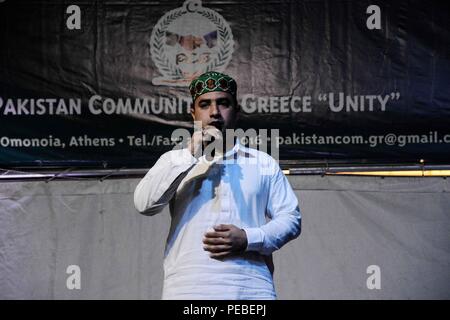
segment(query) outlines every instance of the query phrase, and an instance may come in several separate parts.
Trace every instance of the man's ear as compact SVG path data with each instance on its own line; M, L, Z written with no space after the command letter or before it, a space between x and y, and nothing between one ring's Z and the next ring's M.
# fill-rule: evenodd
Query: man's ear
M235 107L236 120L237 119L239 119L241 111L241 105L236 102Z
M195 107L194 103L191 103L191 115L194 121L195 121L195 118L194 113Z
M241 105L237 103L236 102L236 106L235 106L237 114L238 113L240 113L241 109Z

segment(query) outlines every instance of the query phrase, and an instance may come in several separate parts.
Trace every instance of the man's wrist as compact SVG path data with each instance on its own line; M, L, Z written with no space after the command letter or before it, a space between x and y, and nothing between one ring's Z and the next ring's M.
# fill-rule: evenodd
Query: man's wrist
M190 153L189 149L181 149L176 152L172 152L171 155L170 162L171 160L172 165L177 166L191 165L197 162L197 159Z
M263 245L264 239L264 234L262 229L260 228L244 228L242 229L246 234L247 241L247 245L245 251L260 251Z
M241 251L246 251L248 246L248 240L247 235L244 229L241 229L242 233L243 233L243 237L244 241L241 247Z

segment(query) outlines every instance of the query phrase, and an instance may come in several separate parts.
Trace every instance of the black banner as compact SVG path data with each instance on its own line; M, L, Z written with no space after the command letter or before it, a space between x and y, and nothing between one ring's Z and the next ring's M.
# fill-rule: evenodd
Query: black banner
M428 163L447 163L450 158L450 6L443 1L261 1L202 1L198 0L154 2L148 1L20 1L0 0L0 166L69 166L148 167L164 152L170 150L176 142L171 137L173 130L183 128L193 132L188 84L193 77L207 70L223 71L238 81L238 98L242 108L238 126L245 130L253 128L259 134L264 130L279 146L280 160L313 160L381 162L416 162L422 158Z

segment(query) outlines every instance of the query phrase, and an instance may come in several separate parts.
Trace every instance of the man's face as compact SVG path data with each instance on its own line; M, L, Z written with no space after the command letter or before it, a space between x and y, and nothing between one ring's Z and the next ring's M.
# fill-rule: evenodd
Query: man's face
M191 111L194 121L201 121L203 128L208 125L212 125L224 133L226 129L230 129L234 128L238 113L238 107L236 104L235 100L231 94L227 92L210 92L202 95L197 98Z

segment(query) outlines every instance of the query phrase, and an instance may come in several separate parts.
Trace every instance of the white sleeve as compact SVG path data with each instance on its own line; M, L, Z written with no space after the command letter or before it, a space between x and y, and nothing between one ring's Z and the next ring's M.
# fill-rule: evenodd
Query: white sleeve
M297 198L288 181L276 162L275 173L271 178L270 183L269 197L266 212L271 220L263 226L254 228L243 228L246 233L248 242L247 251L257 251L265 255L269 255L274 251L280 249L283 245L299 236L301 231L301 215Z
M176 190L177 186L175 182L181 182L180 175L188 170L196 163L197 159L186 149L171 151L163 154L136 187L134 194L134 204L136 209L141 213L147 215L153 215L160 212L170 200Z

